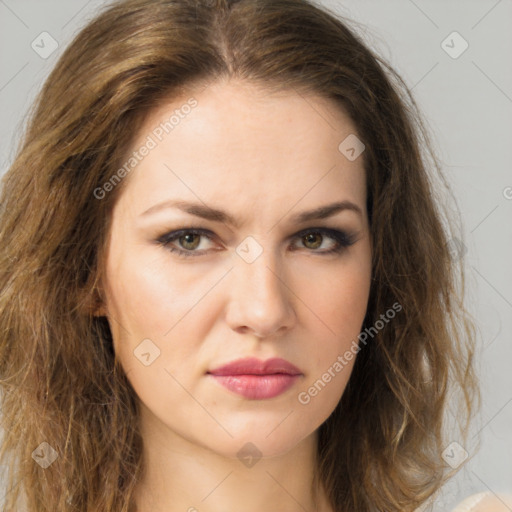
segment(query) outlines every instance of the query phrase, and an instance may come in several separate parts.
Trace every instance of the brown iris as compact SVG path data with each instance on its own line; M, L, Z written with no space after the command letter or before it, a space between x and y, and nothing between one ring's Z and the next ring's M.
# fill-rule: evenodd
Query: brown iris
M190 233L179 237L179 241L183 248L191 250L196 249L199 244L199 242L201 235L192 233ZM192 242L195 236L195 239L196 243Z
M308 246L307 244L309 243L313 243L315 247L307 247L310 248L315 249L319 247L321 245L322 241L322 235L319 233L310 233L305 236L302 239L305 245ZM315 237L318 241L318 244L315 244Z

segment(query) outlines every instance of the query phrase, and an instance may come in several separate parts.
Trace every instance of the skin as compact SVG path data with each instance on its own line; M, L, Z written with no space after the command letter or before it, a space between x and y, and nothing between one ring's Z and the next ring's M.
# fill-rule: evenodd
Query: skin
M297 400L357 340L367 308L371 279L371 247L366 206L366 180L362 157L350 162L337 148L346 137L357 132L349 117L331 100L290 91L272 94L249 83L232 81L214 83L162 104L149 114L129 153L140 147L152 131L193 95L199 104L125 177L125 186L114 208L106 259L103 314L107 316L112 330L115 351L141 403L140 426L144 440L145 475L137 491L138 512L206 511L210 512L278 510L285 512L330 511L323 489L313 486L318 427L327 419L341 398L354 364L355 357L306 405ZM283 357L303 372L293 387L272 399L250 400L225 389L205 372L226 363L249 355L261 359ZM150 207L171 199L191 200L227 211L241 223L239 227L199 218L171 207L143 215ZM191 227L211 230L213 240L203 237L193 241L202 255L183 258L155 241L166 232ZM361 213L346 209L331 217L299 224L290 220L294 214L345 199L360 207ZM355 243L336 254L321 254L337 243L326 234L309 241L295 235L301 230L317 227L336 229L353 235ZM145 338L160 349L160 355L146 367L133 353ZM250 235L263 253L249 264L236 251ZM249 442L256 463L250 467L236 455ZM176 240L171 245L186 251L189 246Z
M456 507L452 512L510 512L512 509L512 494L494 494L485 490L485 492L472 495L467 498Z

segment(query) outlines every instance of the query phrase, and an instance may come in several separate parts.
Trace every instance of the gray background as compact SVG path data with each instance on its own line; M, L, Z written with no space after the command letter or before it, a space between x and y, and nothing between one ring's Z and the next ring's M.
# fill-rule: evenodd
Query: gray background
M355 21L357 29L364 39L393 65L412 89L428 124L445 173L453 187L463 219L463 262L467 271L467 299L470 310L478 322L480 332L477 363L482 381L483 407L474 425L470 442L464 447L473 458L451 483L445 486L436 506L435 511L449 510L466 496L479 491L512 492L512 343L512 257L512 70L510 54L512 47L512 0L323 0L324 5ZM4 172L12 161L27 110L48 73L71 38L106 2L98 0L48 1L0 0L0 172ZM30 45L44 31L50 33L60 46L46 59L42 59ZM447 43L455 53L462 48L463 40L453 38L441 43L456 30L469 45L466 51L454 59L445 50ZM482 444L479 451L475 449L478 438Z

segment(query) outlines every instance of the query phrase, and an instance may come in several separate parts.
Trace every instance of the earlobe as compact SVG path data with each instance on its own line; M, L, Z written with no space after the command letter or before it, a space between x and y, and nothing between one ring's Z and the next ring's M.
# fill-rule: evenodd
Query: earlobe
M100 305L99 307L93 310L93 316L98 317L105 317L107 316L107 312L105 307L103 306L105 305Z
M103 299L102 294L99 288L95 288L92 292L88 299L86 308L88 313L89 314L95 317L107 317L107 309L105 305L105 301Z

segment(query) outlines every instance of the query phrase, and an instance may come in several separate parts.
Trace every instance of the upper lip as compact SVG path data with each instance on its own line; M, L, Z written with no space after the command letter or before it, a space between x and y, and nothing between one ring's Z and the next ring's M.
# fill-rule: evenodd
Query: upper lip
M209 371L207 373L219 376L238 375L266 375L277 374L300 375L303 374L299 369L289 362L281 358L272 358L265 361L262 361L256 358L245 358L243 359L239 359Z

